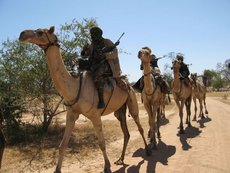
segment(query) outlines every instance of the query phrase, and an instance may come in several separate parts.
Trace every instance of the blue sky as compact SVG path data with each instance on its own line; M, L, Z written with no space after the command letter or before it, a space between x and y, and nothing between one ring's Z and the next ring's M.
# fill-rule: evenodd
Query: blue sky
M139 67L140 61L137 57L137 53L143 46L149 46L157 57L162 56L171 52L180 52L184 54L186 63L191 64L190 69L191 72L196 72L200 74L206 69L216 69L217 63L224 63L225 60L230 58L230 0L118 0L114 1L110 0L44 0L0 0L0 19L1 23L0 32L0 43L8 39L12 40L17 39L21 31L25 29L29 29L46 28L54 25L57 30L65 23L69 23L74 19L81 21L85 18L95 18L104 32L104 37L109 38L115 42L120 35L125 32L120 44L121 45L117 46L130 54L119 54L120 62L123 73L127 75L131 82L137 80L142 74ZM158 61L162 72L164 70L164 65L167 64L171 65L171 60L167 58Z

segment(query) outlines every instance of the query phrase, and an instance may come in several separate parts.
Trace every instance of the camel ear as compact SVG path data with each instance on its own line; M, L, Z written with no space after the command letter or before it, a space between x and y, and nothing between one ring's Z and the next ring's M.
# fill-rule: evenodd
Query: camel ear
M51 26L49 30L49 33L52 34L54 32L55 28L54 26Z

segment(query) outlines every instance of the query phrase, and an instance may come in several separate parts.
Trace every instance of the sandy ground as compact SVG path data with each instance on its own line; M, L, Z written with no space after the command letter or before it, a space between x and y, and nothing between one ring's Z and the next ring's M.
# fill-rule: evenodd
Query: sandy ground
M116 165L112 163L119 158L123 143L123 138L121 134L113 134L115 139L111 142L107 142L107 152L112 165L111 169L113 173L207 173L230 173L230 158L229 160L230 151L229 147L230 143L230 123L229 119L230 115L230 106L221 102L213 97L208 97L206 102L209 113L205 119L192 122L192 127L187 128L186 124L185 134L178 134L179 117L177 109L175 106L166 111L167 122L161 127L161 133L162 137L160 141L158 141L158 149L153 151L152 156L146 156L145 154L144 145L135 125L130 116L128 119L131 138L126 152L125 161L125 165ZM91 148L92 151L88 152L83 158L76 152L72 153L68 152L64 159L62 170L62 173L100 173L103 169L103 158L99 148L93 149ZM142 105L140 105L140 115L141 123L146 133L148 126L147 115ZM56 156L51 160L47 160L53 164L42 169L32 171L34 172L52 173L55 169ZM109 126L104 126L104 128L111 128L111 123L118 127L117 120L112 116L106 116L103 121L110 124ZM16 167L13 171L4 168L4 162L9 161L9 158L4 158L2 171L7 173L16 172L14 173L20 172ZM90 123L83 118L81 118L78 123ZM48 161L46 160L40 160L41 164ZM192 103L192 117L194 112ZM23 162L20 164L27 164Z

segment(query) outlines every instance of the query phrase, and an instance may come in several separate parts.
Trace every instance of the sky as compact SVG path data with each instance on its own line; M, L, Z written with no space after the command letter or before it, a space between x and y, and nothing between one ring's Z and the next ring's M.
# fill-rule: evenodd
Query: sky
M123 74L128 76L130 82L137 81L142 75L140 68L140 61L137 57L137 53L142 47L147 46L151 48L154 54L158 57L166 55L170 52L183 53L185 63L190 64L189 68L191 73L196 72L201 75L205 69L215 70L217 63L223 63L230 58L230 0L38 0L0 0L0 44L8 39L13 40L18 39L20 32L26 29L48 28L54 25L57 31L66 23L70 23L75 19L80 22L84 19L95 18L99 26L103 31L103 37L111 39L114 43L124 31L125 33L121 39L118 48L128 53L123 53L119 54L120 63ZM158 64L163 74L164 68L166 64L171 65L171 58L159 59Z

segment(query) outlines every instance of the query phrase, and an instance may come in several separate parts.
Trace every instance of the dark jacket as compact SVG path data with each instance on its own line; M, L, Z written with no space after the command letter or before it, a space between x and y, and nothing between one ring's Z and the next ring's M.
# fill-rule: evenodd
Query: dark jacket
M184 78L188 78L188 77L190 74L190 72L188 68L188 65L182 62L181 65L180 70L179 70L182 77Z

